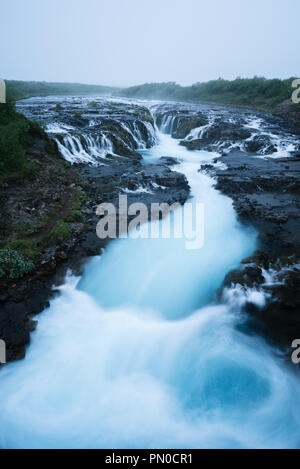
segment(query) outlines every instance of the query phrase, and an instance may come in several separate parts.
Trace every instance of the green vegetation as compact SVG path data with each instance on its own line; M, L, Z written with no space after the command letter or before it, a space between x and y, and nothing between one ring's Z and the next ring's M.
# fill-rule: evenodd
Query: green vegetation
M81 188L76 188L75 192L73 196L72 205L70 212L70 213L66 219L67 222L80 222L84 219L81 212L81 208L85 201L86 202L87 198L86 194L83 192Z
M35 170L35 165L29 162L25 157L28 148L32 142L34 136L40 136L44 135L44 131L39 123L30 121L21 114L17 113L12 103L0 105L0 174L2 177L10 173L14 173L19 172L19 177L23 177L30 176Z
M143 120L152 123L150 124L154 124L153 117L150 115L146 114L143 116Z
M27 259L33 266L38 263L43 253L47 247L55 245L64 241L70 236L71 232L69 226L63 219L59 219L55 224L50 231L43 234L38 234L43 227L42 223L38 223L36 227L33 227L32 233L24 232L25 239L17 239L8 243L6 249L15 251L22 257ZM0 260L0 266L1 264L1 258ZM34 235L30 236L30 234Z
M52 244L60 243L67 239L70 235L71 233L69 228L65 221L61 218L51 230L49 234L46 238L47 242L51 243Z
M291 98L292 90L291 85L293 78L284 80L276 79L266 79L262 77L255 77L251 79L246 79L238 78L232 81L220 79L203 83L197 83L191 86L183 87L173 82L163 83L149 83L121 90L119 95L136 98L142 98L198 102L242 106L255 108L269 111L273 111L277 105Z
M98 103L95 101L91 101L89 104L90 107L95 107L93 108L98 107Z
M25 274L33 270L34 266L33 262L24 258L23 255L16 251L8 248L0 249L0 278L7 276L8 278L12 279L16 279L21 277Z
M63 110L63 106L62 105L58 103L57 105L56 103L55 110L57 112L61 112L59 111Z
M71 95L110 95L117 92L118 88L96 85L89 85L73 83L57 83L16 81L6 80L7 98L8 101L14 101L36 96Z

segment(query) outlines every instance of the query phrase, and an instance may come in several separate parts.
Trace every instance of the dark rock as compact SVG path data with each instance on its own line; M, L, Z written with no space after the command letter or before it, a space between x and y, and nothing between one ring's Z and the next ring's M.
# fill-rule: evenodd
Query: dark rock
M233 285L240 284L251 288L264 282L264 276L263 278L261 267L249 265L243 268L234 270L228 273L224 281L224 286L229 287Z
M160 162L165 165L169 166L173 166L178 164L181 162L177 159L172 157L163 156L160 158Z
M275 152L276 152L276 147L271 143L270 139L271 138L267 136L257 135L251 140L245 142L244 146L246 151L247 151L251 153L257 153L265 155L271 154Z

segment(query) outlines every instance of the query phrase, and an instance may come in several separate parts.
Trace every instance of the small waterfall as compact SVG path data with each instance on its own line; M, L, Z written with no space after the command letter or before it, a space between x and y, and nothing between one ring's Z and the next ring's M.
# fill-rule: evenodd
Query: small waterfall
M148 135L148 140L150 145L148 145L148 147L153 146L158 143L158 139L157 135L156 130L150 122L143 122L143 124L146 128Z
M130 123L120 122L121 127L125 130L128 135L130 136L134 143L134 149L143 149L147 148L147 143L143 137L136 121L132 122L134 123Z
M157 141L155 130L150 122L144 121L135 121L130 124L128 123L120 122L120 124L125 131L130 135L133 140L135 144L135 148L133 149L138 149L143 150L149 148L154 145ZM141 131L141 127L143 127L144 132Z
M102 134L99 136L95 136L84 134L80 137L75 135L66 134L61 141L57 138L55 138L59 151L65 159L71 163L91 163L96 165L99 164L98 158L104 158L108 152L113 152L113 148L112 144L106 135Z
M209 124L202 126L192 129L188 135L187 136L185 140L191 140L198 139L202 139L205 132L209 125Z
M215 115L210 113L208 116L208 123L204 125L197 127L191 130L189 134L186 136L185 140L187 140L202 139L205 135L206 133L211 127L214 124L215 120Z
M165 134L172 134L174 126L175 120L178 117L176 116L170 115L167 115L163 116L162 122L160 126L160 131Z
M134 121L133 126L134 132L133 130L132 136L136 138L137 144L139 149L145 149L146 147L146 145L144 141L141 133L136 121Z

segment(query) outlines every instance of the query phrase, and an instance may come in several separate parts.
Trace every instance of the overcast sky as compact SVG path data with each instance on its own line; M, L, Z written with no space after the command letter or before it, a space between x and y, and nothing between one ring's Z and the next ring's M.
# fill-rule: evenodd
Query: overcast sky
M236 76L251 77L255 75L270 77L281 77L300 76L300 0L75 0L0 0L1 25L0 30L0 77L9 79L79 82L121 86L125 86L147 82L174 81L185 85L220 77L233 80Z

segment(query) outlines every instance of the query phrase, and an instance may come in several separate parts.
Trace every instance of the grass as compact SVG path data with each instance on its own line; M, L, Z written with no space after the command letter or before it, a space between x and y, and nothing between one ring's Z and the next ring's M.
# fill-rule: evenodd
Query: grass
M71 231L68 225L64 219L59 219L51 230L41 236L29 236L39 233L39 230L45 226L45 224L38 228L33 226L33 229L23 233L24 239L18 239L8 242L5 248L16 251L22 256L33 263L34 266L39 262L43 253L47 247L62 243L71 236Z
M32 143L35 137L41 137L45 135L43 129L38 122L29 121L26 117L21 114L17 113L13 104L9 103L0 105L0 172L1 176L5 176L12 174L17 178L27 177L34 173L36 168L26 157L27 150Z
M71 232L68 225L64 220L65 219L60 219L56 224L51 230L50 232L45 238L46 243L52 244L61 243L67 239L70 236Z

